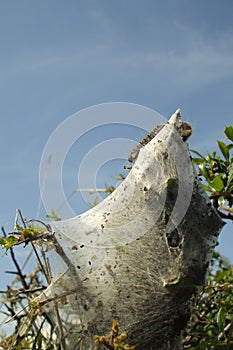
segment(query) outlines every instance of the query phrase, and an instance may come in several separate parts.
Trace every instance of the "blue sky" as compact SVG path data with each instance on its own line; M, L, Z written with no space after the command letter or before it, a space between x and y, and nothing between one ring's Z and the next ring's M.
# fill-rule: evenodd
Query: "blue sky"
M1 135L0 139L1 171L1 188L0 221L8 231L12 228L16 208L20 208L27 218L35 217L39 198L39 182L38 175L41 156L46 142L56 127L68 117L79 110L97 104L115 101L135 103L154 109L167 118L180 106L184 120L190 120L193 126L193 135L190 141L190 147L204 153L216 149L216 139L224 139L223 130L225 125L233 124L233 4L231 0L221 2L214 0L198 1L180 0L171 1L137 0L122 1L96 0L75 1L47 0L0 1L0 107ZM233 262L232 246L233 242L232 226L229 222L221 233L219 250ZM141 138L134 130L123 130L119 128L118 137L129 136L137 140ZM97 133L84 139L82 147L100 136ZM110 182L109 171L122 171L112 167L101 173ZM67 186L67 194L75 188L75 175ZM1 270L6 270L7 258L1 258ZM69 172L76 172L77 164L72 169L72 163L67 160ZM100 133L114 135L113 130L105 130Z

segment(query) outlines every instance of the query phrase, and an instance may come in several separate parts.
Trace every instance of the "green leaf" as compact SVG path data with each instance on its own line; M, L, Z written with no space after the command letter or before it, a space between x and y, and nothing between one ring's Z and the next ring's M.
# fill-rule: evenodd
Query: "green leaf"
M215 279L216 283L218 283L224 281L228 276L228 270L224 269L226 270L222 269L224 270L220 270L216 271L216 274Z
M215 191L220 192L223 190L224 186L224 184L221 178L221 174L219 175L218 175L212 180L208 180L208 183Z
M203 184L202 185L202 186L205 191L212 192L212 189L210 187Z
M210 154L209 152L206 156L206 158L205 158L207 162L211 162L211 161L215 160L215 154L213 158L213 153Z
M220 196L218 199L218 205L221 206L219 207L224 206L225 202L225 197L224 196Z
M209 178L209 174L208 170L205 165L205 163L203 163L199 165L199 169L201 173L205 178L207 181Z
M227 189L229 193L230 192L233 191L233 183L232 184L231 183Z
M232 141L233 141L233 127L231 126L226 126L224 130L225 135Z
M26 237L32 236L36 233L35 232L33 228L33 225L31 225L25 228L20 226L17 223L16 226L18 233L19 234Z
M47 214L46 217L52 220L56 221L60 221L61 220L56 212L54 208L52 208L51 213L51 215Z
M0 245L4 246L5 244L5 239L2 237L0 237Z
M223 331L224 329L225 320L226 316L226 311L224 307L221 307L218 312L217 317L217 324L220 330Z
M204 160L206 159L200 154L200 153L195 150L190 149L189 151L197 155Z
M226 187L227 191L228 189L228 187L232 184L233 178L233 167L231 167L231 169L229 173L227 182Z
M229 160L229 151L227 146L223 141L219 141L218 139L217 143L218 142L219 149L220 149L223 155L226 160Z
M14 236L8 236L5 240L4 247L8 249L12 247L18 243L18 239Z
M205 161L203 158L192 158L192 161L194 165L199 165L206 162Z
M228 178L228 174L224 172L221 172L221 178L222 180L226 180Z
M46 232L46 228L44 226L37 224L31 224L28 228L34 233L32 234L38 233L42 233Z
M93 206L96 206L99 202L99 196L96 196L93 203Z

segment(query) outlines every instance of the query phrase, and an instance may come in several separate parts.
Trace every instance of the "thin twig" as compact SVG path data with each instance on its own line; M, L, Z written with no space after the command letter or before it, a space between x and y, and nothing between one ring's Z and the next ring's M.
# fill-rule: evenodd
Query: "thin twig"
M80 192L87 192L91 194L98 193L102 193L111 192L107 189L109 188L101 188L97 189L89 188L83 189L77 188L71 192L67 197L60 205L57 210L57 213L59 213L64 206L65 205L66 205L71 198L72 198L75 193Z
M36 218L38 218L41 210L42 204L42 198L44 193L46 182L48 175L48 173L52 158L52 156L53 155L49 154L46 162L46 166L44 172L44 176L42 181L41 190L38 202L36 213Z
M17 245L23 244L27 245L28 243L33 242L39 240L51 240L51 239L52 234L51 233L46 231L47 232L35 232L35 234L30 236L30 237L20 240L14 244L14 246ZM12 231L14 232L9 232L9 235L18 235L20 234L16 231Z
M31 243L32 247L38 261L39 265L41 268L43 272L47 282L50 283L51 280L49 275L46 270L43 263L42 262L36 249L36 248L32 242Z
M41 333L42 327L43 327L46 320L45 318L41 323L41 324L38 330L33 343L32 346L32 350L36 350L37 348L36 344L39 336Z
M233 208L232 208L228 206L219 206L219 209L221 209L231 213L233 213Z
M22 270L24 270L24 269L28 263L33 253L33 249L32 249L27 256L21 267Z
M48 287L44 286L39 287L30 289L25 290L27 289L18 289L14 290L14 292L16 296L20 294L27 294L34 293L36 292L45 290ZM0 293L5 294L9 291L6 290L0 290Z
M31 220L26 220L26 223L30 223L35 222L39 223L44 226L47 230L47 231L52 232L52 230L50 224L47 224L41 220L37 219L29 219Z
M57 300L54 300L54 307L56 318L58 323L58 327L60 335L60 339L62 348L62 350L67 350L65 339L63 327L62 322L59 311L58 306Z
M23 274L19 265L15 257L14 253L13 248L10 248L10 253L12 260L13 261L17 271L17 273L19 276L22 284L25 289L28 289L28 287L27 283L25 279L25 275ZM2 231L4 235L5 238L7 235L5 231L4 227L2 227Z
M20 209L17 209L17 211L23 224L24 228L28 227L26 225L26 223L23 217L22 213ZM16 222L17 224L17 221Z

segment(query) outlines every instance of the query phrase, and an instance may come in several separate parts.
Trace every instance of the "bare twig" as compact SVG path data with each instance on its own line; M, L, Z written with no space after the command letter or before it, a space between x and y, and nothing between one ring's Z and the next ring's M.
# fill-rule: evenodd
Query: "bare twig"
M96 188L98 189L89 188L83 189L77 188L70 193L67 197L64 202L63 201L59 207L58 206L57 212L59 213L64 206L65 205L66 205L71 198L72 198L75 193L82 192L87 192L91 194L98 193L106 193L111 192L110 189L110 187L105 187L107 188Z
M22 294L27 294L34 293L42 291L46 289L46 286L40 286L42 287L38 287L30 289L18 289L14 290L14 292L16 296ZM9 291L6 290L0 290L0 293L5 294Z

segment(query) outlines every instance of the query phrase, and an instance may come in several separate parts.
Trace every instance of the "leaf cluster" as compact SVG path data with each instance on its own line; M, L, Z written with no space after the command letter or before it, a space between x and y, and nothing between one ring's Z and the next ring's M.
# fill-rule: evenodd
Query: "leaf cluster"
M16 245L23 243L27 244L29 241L33 241L40 237L46 231L45 227L38 225L31 224L26 227L21 227L20 225L16 224L16 229L14 232L10 232L6 237L0 237L0 244L3 248L7 249L11 248Z
M232 152L233 146L233 126L225 126L224 132L228 140L228 143L219 140L217 141L220 155L216 152L209 153L205 156L201 155L198 151L194 150L190 150L196 157L192 157L193 164L197 166L204 190L208 192L213 204L215 208L219 210L220 215L225 218L233 219L231 212L233 213L232 207L233 203L233 156ZM228 214L227 216L226 211Z
M206 285L199 294L195 303L190 321L186 330L186 335L183 342L183 349L196 350L225 349L233 349L233 265L229 265L218 253L215 253L212 263L212 267L209 271Z
M40 245L43 239L48 239L51 234L51 228L49 224L47 224L40 220L34 219L28 220L24 219L20 210L18 209L16 213L15 225L14 226L14 231L7 234L2 226L3 237L0 237L0 245L2 248L7 250L12 248L17 245L24 243L24 246L35 241ZM21 224L18 223L19 216L21 220ZM53 211L52 214L53 216Z
M115 319L112 323L111 331L109 336L94 336L95 345L97 346L96 350L100 349L119 350L135 350L136 346L135 345L131 346L127 343L126 344L127 334L123 331L120 335L119 332L119 324Z
M21 270L17 272L18 268L12 273L16 274L16 278L12 281L11 285L7 286L6 291L1 291L2 295L1 304L1 314L6 316L5 322L11 322L11 326L12 330L11 334L5 334L1 332L0 348L3 349L13 350L26 349L48 349L50 350L55 349L52 345L54 341L51 336L54 327L52 322L44 311L38 307L29 308L28 306L33 298L39 295L46 287L44 283L43 273L39 266L35 266L34 270L30 273L26 274Z

